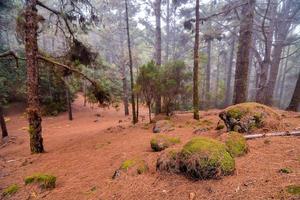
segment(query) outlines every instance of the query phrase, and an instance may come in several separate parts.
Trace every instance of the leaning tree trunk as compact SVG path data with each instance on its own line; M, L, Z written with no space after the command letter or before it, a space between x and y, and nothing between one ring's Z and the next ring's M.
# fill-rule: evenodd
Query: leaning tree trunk
M193 79L193 102L194 116L193 114L194 119L199 120L199 78L199 20L200 16L199 9L199 0L196 0L196 12L195 10L196 16L195 32L194 51L194 60Z
M134 87L133 72L133 68L132 55L131 50L130 33L129 24L128 9L128 5L127 0L125 0L125 8L126 20L127 38L128 47L129 61L130 74L131 84L131 96L132 110L133 124L135 124L139 121L137 121L136 112L135 100L134 91Z
M248 3L243 6L242 10L243 16L240 23L239 40L237 56L236 67L235 81L234 90L234 103L236 104L244 102L248 101L247 100L248 75L249 63L249 57L251 46L253 27L253 22L255 6L255 0L249 0Z
M0 122L2 133L2 138L7 137L8 135L8 133L5 120L3 110L3 108L0 104Z
M295 87L293 95L289 105L287 108L287 110L293 111L297 111L300 103L300 74L299 72L297 82Z
M30 143L30 148L32 153L40 153L44 152L42 133L42 126L41 124L42 120L40 115L38 91L39 81L37 56L38 52L37 38L38 20L36 5L38 0L26 0L25 21L25 46L26 56L27 78L27 85L28 105L28 109L27 109L29 125Z
M155 55L156 65L159 66L161 65L161 50L162 52L161 45L161 0L155 0L154 7L156 22L156 28L155 35L156 39L155 44ZM156 108L155 113L157 114L161 113L161 97L158 93L158 95L156 98Z

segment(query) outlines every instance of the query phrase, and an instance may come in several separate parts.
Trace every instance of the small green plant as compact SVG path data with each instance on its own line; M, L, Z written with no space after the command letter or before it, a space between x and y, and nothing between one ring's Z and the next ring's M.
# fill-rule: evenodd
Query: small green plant
M291 185L286 187L286 191L290 194L300 196L300 185Z
M280 173L284 173L287 174L292 173L292 170L289 168L283 168L279 170Z
M124 170L128 170L128 169L136 164L136 161L134 160L125 160L121 165L120 169Z
M271 142L269 139L265 139L264 141L264 145L265 144L269 145Z
M217 124L216 130L220 130L224 129L225 126L223 124L219 124L218 126Z
M41 185L39 186L42 188L55 188L56 181L56 177L51 175L43 174L35 174L31 176L29 176L24 179L25 185L33 183L37 183Z
M14 184L10 186L5 189L4 190L2 194L4 196L10 196L14 194L19 190L19 186L16 184Z

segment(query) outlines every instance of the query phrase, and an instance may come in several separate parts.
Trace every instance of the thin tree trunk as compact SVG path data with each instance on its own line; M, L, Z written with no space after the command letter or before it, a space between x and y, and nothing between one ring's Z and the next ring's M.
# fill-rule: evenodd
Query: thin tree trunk
M283 76L282 81L280 87L280 95L279 93L280 97L279 101L280 103L280 107L283 107L283 101L284 91L285 85L286 73L288 72L286 72L288 64L288 59L287 57L285 63L283 67L283 71L282 76ZM289 49L290 49L288 46L287 55L289 54Z
M5 120L3 110L3 108L0 104L0 122L2 133L2 138L7 137L8 135L8 133Z
M131 88L131 96L132 110L133 124L135 124L139 121L137 121L136 112L135 100L134 91L134 87L133 70L132 55L131 50L130 35L129 22L128 9L128 5L127 0L125 0L125 8L126 20L127 38L128 45L129 63L130 70Z
M155 0L154 7L156 22L156 28L155 35L156 39L155 44L155 55L156 65L161 66L161 50L162 52L161 45L161 0ZM161 113L161 97L158 93L158 95L156 98L156 108L155 113L157 114Z
M70 91L67 84L67 80L64 80L65 86L66 97L67 105L68 114L68 118L71 122L73 120L72 107L72 103L70 95Z
M193 79L193 102L194 116L193 114L194 119L199 120L199 78L199 22L200 15L199 6L199 0L196 0L196 6L195 10L196 16L195 33L194 50L194 60Z
M165 58L165 62L168 62L169 58L169 51L170 47L169 49L170 37L170 0L167 0L166 5L167 3L167 9L166 24L166 47Z
M243 6L242 10L242 14L244 15L241 20L239 35L239 42L237 55L236 70L235 78L234 93L234 102L235 104L242 103L247 101L247 95L249 63L249 55L251 46L253 27L253 23L255 4L255 0L249 0L247 4Z
M124 45L123 40L124 42L124 36L123 32L121 30L120 34L120 53L121 61L120 59L121 71L122 80L123 90L123 96L124 112L125 116L129 115L129 111L128 94L128 88L127 81L126 70L126 66L124 56ZM119 25L120 29L122 30L122 12L120 12L119 19Z
M235 35L232 35L232 39L231 44L230 54L228 68L226 84L226 90L225 105L227 106L231 104L231 88L232 76L233 60L234 56L235 44L236 39Z
M296 84L293 94L292 98L288 107L287 106L287 110L294 111L296 112L298 110L300 103L300 73L298 73L297 83Z
M208 58L206 68L206 79L205 96L205 100L206 104L205 107L208 108L210 107L210 77L211 61L211 44L212 40L210 38L207 43L208 47L207 45L207 52Z
M44 152L42 133L42 126L41 124L42 120L40 114L39 101L38 90L39 82L37 56L38 51L37 38L37 33L38 25L36 3L37 5L37 0L26 0L25 19L25 48L26 54L27 76L27 85L28 105L28 109L27 109L29 125L30 143L30 148L32 153L40 153Z
M149 119L149 123L153 122L152 121L151 116L151 104L148 103L147 106L148 104L148 111Z
M219 82L220 76L219 78L220 74L220 52L218 54L217 65L217 69L216 80L216 84L215 97L215 101L214 103L216 108L218 108L218 100L219 100L218 96L219 92L218 94L219 88Z

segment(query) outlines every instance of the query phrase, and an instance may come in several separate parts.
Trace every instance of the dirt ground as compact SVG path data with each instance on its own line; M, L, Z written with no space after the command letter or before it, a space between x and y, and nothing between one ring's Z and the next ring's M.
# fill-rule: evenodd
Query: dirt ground
M74 114L74 121L68 121L66 112L56 117L43 117L43 134L46 153L37 155L31 155L29 149L29 136L26 130L27 123L23 112L9 112L8 128L11 140L5 145L0 145L0 191L12 184L19 184L20 190L11 197L4 197L3 199L23 200L27 199L68 200L105 200L114 199L135 200L139 199L152 200L166 199L179 200L189 199L190 194L194 193L197 199L244 199L262 200L269 199L299 199L299 197L291 197L286 195L284 191L285 187L292 184L300 184L300 137L274 137L266 139L259 139L248 141L250 152L245 156L236 158L236 171L234 175L225 177L220 180L193 181L182 176L156 172L155 167L157 158L161 152L152 152L149 143L152 136L152 125L148 126L146 109L141 111L141 116L144 120L134 127L130 123L130 118L123 116L123 110L84 107L82 98L78 98L73 104ZM194 134L192 114L178 114L171 118L175 123L176 129L165 134L179 136L182 142L174 147L180 147L191 138L197 135L202 135L212 137L218 137L223 131L214 130L218 122L218 110L211 110L206 112L201 112L201 121L210 130ZM141 175L129 175L122 172L120 177L114 180L112 178L114 171L120 167L122 161L134 158L144 159L149 165L149 172ZM35 186L24 186L24 178L35 173L45 173L55 175L57 179L56 189L41 192ZM294 113L282 112L287 130L292 130L300 127L300 113ZM282 168L290 168L293 173L286 174L278 172ZM208 124L206 120L213 122Z

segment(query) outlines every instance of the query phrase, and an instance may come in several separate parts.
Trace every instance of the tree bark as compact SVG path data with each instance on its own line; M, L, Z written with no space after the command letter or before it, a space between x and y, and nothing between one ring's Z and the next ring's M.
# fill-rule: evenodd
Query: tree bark
M3 110L3 108L0 104L0 122L2 133L2 138L7 137L8 135L8 133L5 120Z
M67 84L67 80L64 80L65 88L66 96L67 106L68 114L68 118L71 122L73 120L72 107L72 101L70 95L70 91Z
M127 35L128 50L129 58L130 77L131 81L131 96L132 110L133 124L136 124L138 121L137 122L136 111L135 101L134 88L133 69L132 55L131 50L130 34L129 23L128 8L128 4L127 0L125 0L125 11Z
M161 45L161 0L155 0L154 7L155 16L156 20L156 24L155 39L156 37L155 46L155 57L156 63L159 67L161 64L161 50L162 52ZM156 108L155 113L157 114L161 113L161 97L158 93L158 95L156 99Z
M234 93L234 102L235 104L242 103L247 101L248 74L249 64L249 55L251 46L253 27L253 22L255 6L255 0L249 0L248 3L243 6L242 10L242 14L244 15L241 20L239 35L239 42L237 55L236 70L235 78Z
M167 0L166 5L167 3L167 9L166 24L166 47L165 52L166 50L165 55L165 63L168 62L169 58L169 53L170 47L169 49L170 44L169 46L170 42L170 0Z
M287 110L294 111L296 112L298 110L300 103L300 74L299 72L297 82L294 90L292 98L288 107L287 106Z
M194 51L194 60L193 79L193 105L194 113L193 115L194 119L199 120L199 78L199 20L200 16L199 5L199 0L196 0L196 6L195 11L196 15L195 32Z
M32 153L40 153L44 152L43 140L42 135L42 127L41 123L42 121L40 114L39 100L38 91L39 82L38 67L38 61L37 56L38 52L37 37L38 21L36 5L38 0L26 0L25 19L25 47L26 55L27 77L27 84L28 106L28 110L27 108L29 125L30 143L30 148Z

